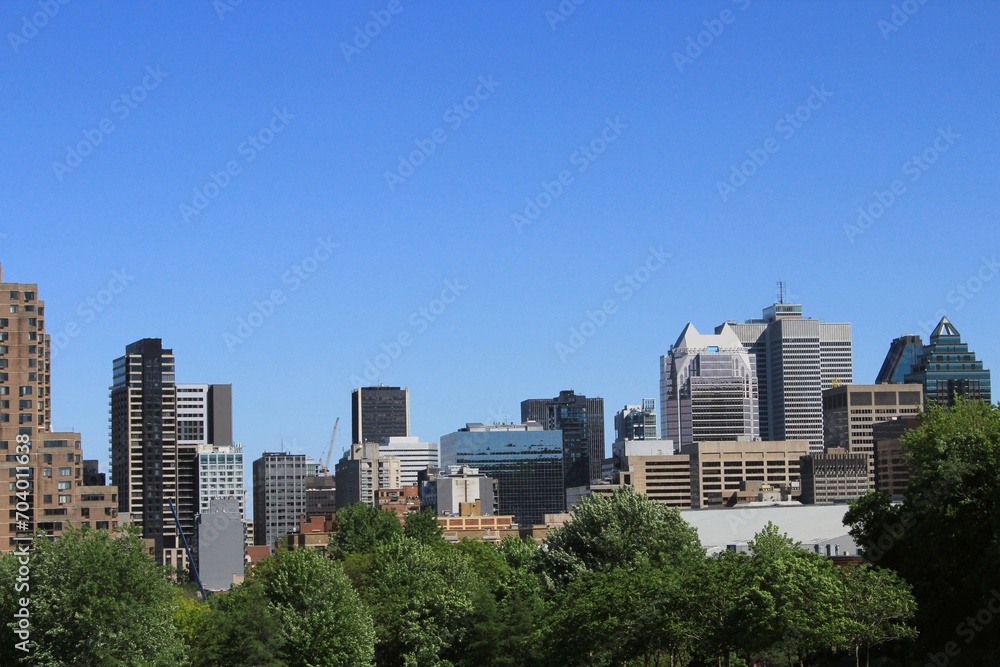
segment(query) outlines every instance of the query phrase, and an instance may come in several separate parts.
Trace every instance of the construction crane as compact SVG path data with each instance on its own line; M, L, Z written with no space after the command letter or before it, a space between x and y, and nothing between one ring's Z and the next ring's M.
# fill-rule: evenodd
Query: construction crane
M327 454L320 472L327 475L330 475L330 466L336 439L339 429L339 425L340 417L336 418Z

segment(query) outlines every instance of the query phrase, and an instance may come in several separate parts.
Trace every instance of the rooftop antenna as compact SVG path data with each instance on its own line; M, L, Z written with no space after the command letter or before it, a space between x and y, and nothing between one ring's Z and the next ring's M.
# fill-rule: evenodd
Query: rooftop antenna
M784 291L785 285L784 281L779 280L777 284L778 284L778 304L784 304Z

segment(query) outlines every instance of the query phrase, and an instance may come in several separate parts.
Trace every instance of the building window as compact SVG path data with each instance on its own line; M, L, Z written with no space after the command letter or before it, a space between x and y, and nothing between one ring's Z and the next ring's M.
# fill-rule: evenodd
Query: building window
M61 467L59 470L59 475L62 476L68 476L72 475L72 469L69 467Z
M68 494L64 495L60 494L58 497L58 500L59 504L70 503L72 499L72 496Z
M67 481L59 481L58 484L58 490L62 491L66 490L70 490L73 482Z

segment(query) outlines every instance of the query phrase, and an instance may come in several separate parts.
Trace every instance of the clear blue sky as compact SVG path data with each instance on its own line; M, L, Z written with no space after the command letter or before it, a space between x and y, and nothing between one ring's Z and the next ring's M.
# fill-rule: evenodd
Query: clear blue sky
M178 381L233 383L235 432L251 458L280 446L321 456L337 415L348 443L352 380L401 334L407 343L374 381L411 387L413 433L433 441L468 422L519 417L519 402L569 389L605 397L610 441L612 411L658 393L658 362L689 320L704 332L726 320L758 317L783 279L808 316L854 325L855 381L872 382L893 336L919 332L944 310L988 366L1000 370L997 333L1000 157L998 7L991 2L912 2L913 15L893 15L893 3L683 2L585 2L557 22L558 2L474 3L411 1L361 3L244 2L219 15L223 1L53 4L48 18L37 0L5 2L0 10L3 158L0 162L0 252L5 280L38 283L57 350L53 366L53 426L83 431L85 453L106 460L110 364L133 339L159 336L177 355ZM279 302L235 343L237 324L277 290ZM570 347L571 329L586 321L590 310L598 322L578 349ZM891 205L856 231L859 206L878 212L878 192ZM412 171L399 161L422 145L435 147ZM452 304L435 303L450 282L458 287ZM731 173L756 154L744 182Z

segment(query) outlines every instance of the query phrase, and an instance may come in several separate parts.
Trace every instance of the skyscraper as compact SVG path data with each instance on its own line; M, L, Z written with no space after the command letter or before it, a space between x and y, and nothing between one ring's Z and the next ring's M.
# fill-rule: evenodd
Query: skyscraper
M564 390L554 399L528 399L521 402L521 419L524 424L531 421L540 423L545 430L562 430L565 483L566 488L589 486L591 482L601 480L605 449L604 434L604 409L603 398L589 398L583 395L578 395L572 390Z
M564 512L566 507L563 464L563 437L559 430L544 430L541 424L531 422L523 424L486 425L474 422L441 438L441 452L442 466L467 466L478 469L482 474L497 480L499 513L503 515L513 515L519 524L541 524L545 514Z
M197 443L190 441L179 443L177 429L177 388L175 380L175 359L172 350L164 348L160 339L150 338L128 344L124 355L114 361L111 393L111 433L112 481L118 488L119 511L129 513L132 521L142 527L143 537L153 539L157 563L185 571L189 564L170 506L171 499L176 508L180 525L190 541L195 535L195 515L198 509L197 483Z
M661 391L662 429L665 438L673 440L677 449L700 441L752 441L760 438L759 424L758 381L754 360L729 325L723 325L717 334L702 334L689 322L667 355L661 357Z
M307 515L306 488L306 477L315 474L315 462L304 455L281 452L264 452L261 457L253 462L253 476L254 538L257 545L274 547L277 541L289 533L296 532L299 525L299 517Z
M991 402L991 387L990 372L962 340L960 334L946 316L942 318L930 336L930 343L924 346L920 356L910 372L905 375L906 383L919 383L923 385L927 404L936 403L943 406L953 405L956 395L972 400Z
M439 467L439 448L437 443L422 442L416 435L409 437L389 437L378 443L379 457L396 457L400 464L400 482L402 486L409 486L417 483L418 471L425 470L428 466Z
M352 444L377 443L388 437L410 437L409 400L409 388L378 386L376 387L361 387L352 391Z
M893 340L889 350L875 381L875 384L891 383L904 384L906 374L910 373L913 367L917 362L923 351L923 343L920 335L904 335Z
M655 399L642 399L641 405L627 405L615 415L615 422L616 440L624 441L629 440L657 440L657 421L655 411Z
M823 447L823 420L822 391L836 385L853 383L852 336L850 323L829 323L803 317L801 305L780 302L763 310L763 318L741 322L730 321L716 328L718 335L728 324L755 360L758 381L760 437L764 440L808 440L812 452L821 452Z

